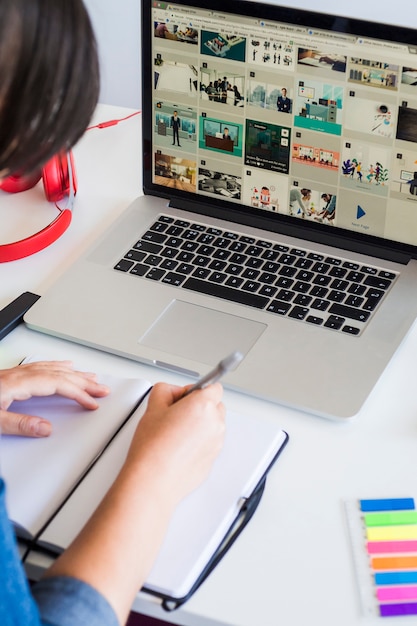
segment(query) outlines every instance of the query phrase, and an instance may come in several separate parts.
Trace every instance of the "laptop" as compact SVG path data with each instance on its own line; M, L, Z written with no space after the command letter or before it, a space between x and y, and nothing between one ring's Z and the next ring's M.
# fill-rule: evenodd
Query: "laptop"
M237 349L245 358L223 381L229 388L325 417L343 419L356 416L415 319L417 310L417 52L416 31L286 7L235 0L143 0L142 28L143 112L143 193L91 247L59 279L26 314L25 321L33 329L195 378Z

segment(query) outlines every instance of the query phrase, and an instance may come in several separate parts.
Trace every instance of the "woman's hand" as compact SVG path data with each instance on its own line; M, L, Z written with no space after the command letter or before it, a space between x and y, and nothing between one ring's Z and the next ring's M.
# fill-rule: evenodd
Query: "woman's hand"
M147 409L138 426L130 448L127 465L138 462L142 468L147 465L151 473L157 473L163 482L163 490L172 496L174 505L195 488L206 478L213 463L223 445L225 433L225 408L222 402L223 388L218 382L202 390L197 390L183 398L185 388L159 383L152 388Z
M7 411L13 401L25 400L35 396L47 396L57 394L74 400L84 408L93 410L99 407L95 398L106 396L110 392L107 387L96 382L96 377L94 373L75 371L70 361L46 361L25 364L12 368L0 371L0 426L2 434L11 434L34 437L42 437L47 436L53 431L50 422L39 417Z

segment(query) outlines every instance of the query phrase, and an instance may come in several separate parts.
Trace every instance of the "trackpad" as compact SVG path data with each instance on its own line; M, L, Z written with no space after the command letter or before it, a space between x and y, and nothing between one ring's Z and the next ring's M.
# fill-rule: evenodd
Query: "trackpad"
M139 342L143 345L209 365L213 365L228 354L236 350L246 354L266 328L264 324L233 315L177 300L173 300L152 326L148 329Z

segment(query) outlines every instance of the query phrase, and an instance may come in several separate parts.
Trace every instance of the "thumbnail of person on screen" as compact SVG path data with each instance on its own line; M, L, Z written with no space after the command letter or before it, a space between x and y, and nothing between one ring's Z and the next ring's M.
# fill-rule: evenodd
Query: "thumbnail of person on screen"
M284 86L281 90L281 94L277 99L277 110L280 112L291 113L292 103L291 99L287 97L287 90Z
M326 221L332 224L334 223L335 216L336 210L336 196L332 194L326 193L322 193L321 198L325 204L323 208L318 215L317 220L321 222Z
M228 127L225 127L223 133L223 139L227 140L231 140L231 136L230 136Z
M76 539L32 587L28 583L7 511L7 486L0 473L0 562L3 581L0 585L0 625L5 626L119 626L126 623L135 597L148 576L177 505L206 478L223 445L225 428L225 411L222 401L222 386L218 383L184 396L185 388L159 383L151 391L147 407L132 438L125 462L108 493ZM87 128L96 109L100 88L97 46L88 12L81 0L1 0L0 9L0 179L20 172L31 173L38 171L54 156L73 147ZM51 425L39 417L22 414L17 407L19 401L34 396L62 395L93 411L98 407L96 399L107 395L110 391L98 383L93 373L76 371L68 361L23 364L0 372L0 422L3 446L7 445L7 434L41 437L49 436Z
M311 199L311 190L306 188L298 189L300 188L294 188L290 190L289 199L289 214L294 217L301 209L301 217L304 218L311 215L309 208L309 203Z
M409 193L412 195L417 195L417 172L414 172L413 174L413 178L408 181L407 183L409 186Z
M181 146L179 142L179 131L181 123L181 121L178 115L178 111L177 113L176 109L171 117L170 125L173 130L173 140L172 145L175 145L176 140L177 142L178 147L182 147Z

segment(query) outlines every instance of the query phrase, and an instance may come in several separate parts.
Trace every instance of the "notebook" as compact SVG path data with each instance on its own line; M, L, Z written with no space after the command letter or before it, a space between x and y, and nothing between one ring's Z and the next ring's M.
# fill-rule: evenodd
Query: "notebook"
M107 375L98 378L112 390L109 396L98 400L99 408L95 411L85 410L73 401L56 396L37 398L15 403L11 408L50 419L53 425L53 434L43 440L4 435L1 442L1 473L7 485L7 511L19 538L29 540L28 548L56 556L66 549L90 517L112 484L123 464L134 432L147 406L147 394L151 386L147 380L133 378L125 379ZM256 416L228 411L226 415L226 432L224 445L206 480L179 504L168 526L167 532L152 569L147 578L144 590L163 599L165 608L173 609L190 597L226 552L251 518L262 496L268 472L288 442L288 435L273 418L258 420Z
M231 0L201 0L170 2L144 0L141 37L143 84L143 193L90 249L75 262L26 314L25 321L31 328L194 377L236 349L246 356L238 368L224 379L227 387L322 416L343 420L357 414L415 319L417 308L417 162L417 52L416 31L275 5Z
M127 378L106 375L100 377L100 382L109 386L111 393L105 398L98 399L99 409L92 411L86 410L72 400L58 396L38 397L13 403L10 410L43 417L52 423L53 431L49 437L37 439L8 435L2 437L0 444L0 472L7 485L6 493L8 514L20 539L32 540L38 537L68 497L82 480L110 442L133 419L132 415L141 415L146 405L142 401L151 388L151 384L143 379Z

